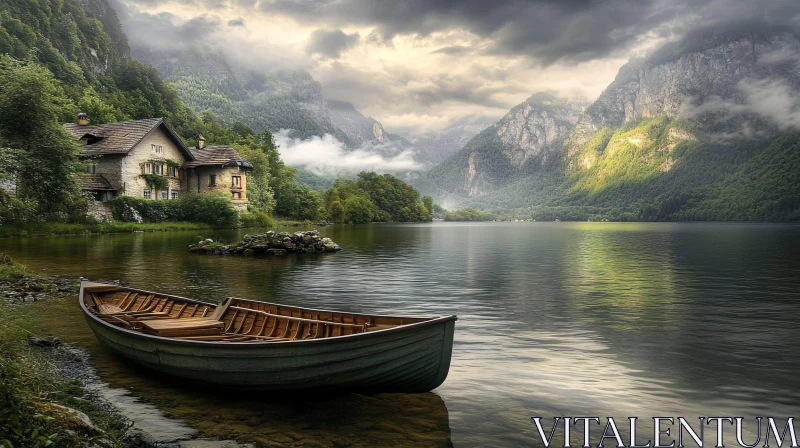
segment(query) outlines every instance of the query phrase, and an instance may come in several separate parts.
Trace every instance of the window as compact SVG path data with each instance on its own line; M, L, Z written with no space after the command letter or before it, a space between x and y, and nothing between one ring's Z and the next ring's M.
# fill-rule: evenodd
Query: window
M151 199L151 190L149 189L144 189L143 194L144 199Z
M153 153L158 154L163 154L163 146L161 145L157 145L153 144L151 145L152 151Z
M154 173L157 174L163 174L163 165L161 164L154 164Z
M233 198L233 200L241 200L241 192L232 192Z
M86 167L86 173L91 174L96 174L96 165L93 163Z
M162 191L161 192L161 199L164 200L168 199L168 191L164 190Z
M171 195L172 199L178 199L179 195L179 192L177 191L172 191Z
M169 169L169 176L174 177L176 177L177 170L176 167L172 166L170 166Z
M144 170L145 174L151 174L152 172L152 166L150 163L146 163L144 167Z
M216 186L216 175L210 175L209 178L209 186Z
M241 188L241 176L232 176L232 187L237 188Z

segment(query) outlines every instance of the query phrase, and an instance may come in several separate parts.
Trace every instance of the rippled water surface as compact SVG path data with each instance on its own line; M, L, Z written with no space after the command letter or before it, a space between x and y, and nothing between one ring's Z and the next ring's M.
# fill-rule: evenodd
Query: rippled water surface
M796 414L800 400L800 319L800 227L787 225L556 223L440 223L425 225L379 225L325 228L321 231L345 248L341 253L270 258L219 257L190 254L185 249L199 238L198 232L16 239L0 241L0 248L37 271L119 281L129 285L215 301L231 295L313 307L376 313L435 315L458 314L454 352L449 379L433 393L416 396L349 396L332 402L310 398L232 396L171 384L122 364L97 347L74 304L40 306L54 330L90 347L103 377L156 404L200 430L202 434L265 442L298 442L328 446L336 443L481 446L531 446L539 441L529 416L687 416L788 416ZM204 235L229 242L238 239L245 231L227 231Z

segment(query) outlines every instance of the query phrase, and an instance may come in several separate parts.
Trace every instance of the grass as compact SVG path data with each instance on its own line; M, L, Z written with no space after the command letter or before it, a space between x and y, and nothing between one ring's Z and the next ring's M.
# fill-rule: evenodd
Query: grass
M56 358L48 350L30 346L26 338L39 330L39 318L27 304L9 304L0 299L0 447L7 448L15 447L82 446L104 439L105 446L114 447L122 446L127 427L119 417L84 398L86 392L80 381L63 377L58 368ZM0 254L0 281L18 285L37 277L30 275L25 267L13 263L5 254ZM88 426L66 408L77 410L87 415L96 428Z
M50 223L24 227L4 226L0 225L0 238L42 236L98 234L144 232L155 232L201 230L207 230L215 227L205 223L189 222L136 223L113 221L115 222L104 222L80 224ZM310 221L276 220L266 227L256 220L252 224L240 228L289 227L306 227L311 228L315 225Z
M119 222L103 222L99 223L76 224L56 223L43 224L27 227L16 227L0 226L0 238L60 235L102 234L115 233L129 233L139 231L147 232L162 231L205 230L213 228L209 224L189 222L137 223Z

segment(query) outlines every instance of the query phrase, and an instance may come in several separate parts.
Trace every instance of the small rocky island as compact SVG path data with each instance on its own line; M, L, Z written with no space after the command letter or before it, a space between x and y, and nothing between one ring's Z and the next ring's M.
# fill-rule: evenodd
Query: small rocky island
M228 245L208 239L204 239L197 243L189 246L189 251L198 253L220 255L240 254L247 255L285 255L289 253L308 253L341 251L341 247L330 239L321 237L316 229L311 231L302 231L293 233L269 231L263 234L245 235L240 242Z

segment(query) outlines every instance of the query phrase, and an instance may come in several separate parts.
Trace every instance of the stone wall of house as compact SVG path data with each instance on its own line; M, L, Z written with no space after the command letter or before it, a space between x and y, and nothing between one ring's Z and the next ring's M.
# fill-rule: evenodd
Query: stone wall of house
M90 159L95 165L95 173L103 175L116 190L121 194L123 182L120 163L124 155L104 155L94 159Z
M196 192L207 193L214 191L222 191L229 195L236 206L242 208L246 203L246 172L239 167L223 167L201 166L187 171L187 177L190 191ZM232 179L235 175L241 177L240 188L233 188L233 183ZM210 179L212 175L216 177L216 185L211 185ZM233 193L236 192L240 193L240 199L235 199Z
M144 163L160 163L164 165L164 174L168 173L168 167L165 160L170 159L181 164L185 162L185 156L179 148L169 137L166 131L159 127L147 136L129 152L127 156L122 158L119 167L121 173L120 177L124 187L124 195L140 198L144 198L144 189L150 189L141 176L143 172L142 167ZM181 191L180 175L184 175L178 170L178 177L169 178L170 187L167 191L167 198L172 198L172 191ZM152 144L163 146L163 153L157 154L152 151ZM162 199L161 192L151 191L151 199ZM98 169L99 175L103 173Z

